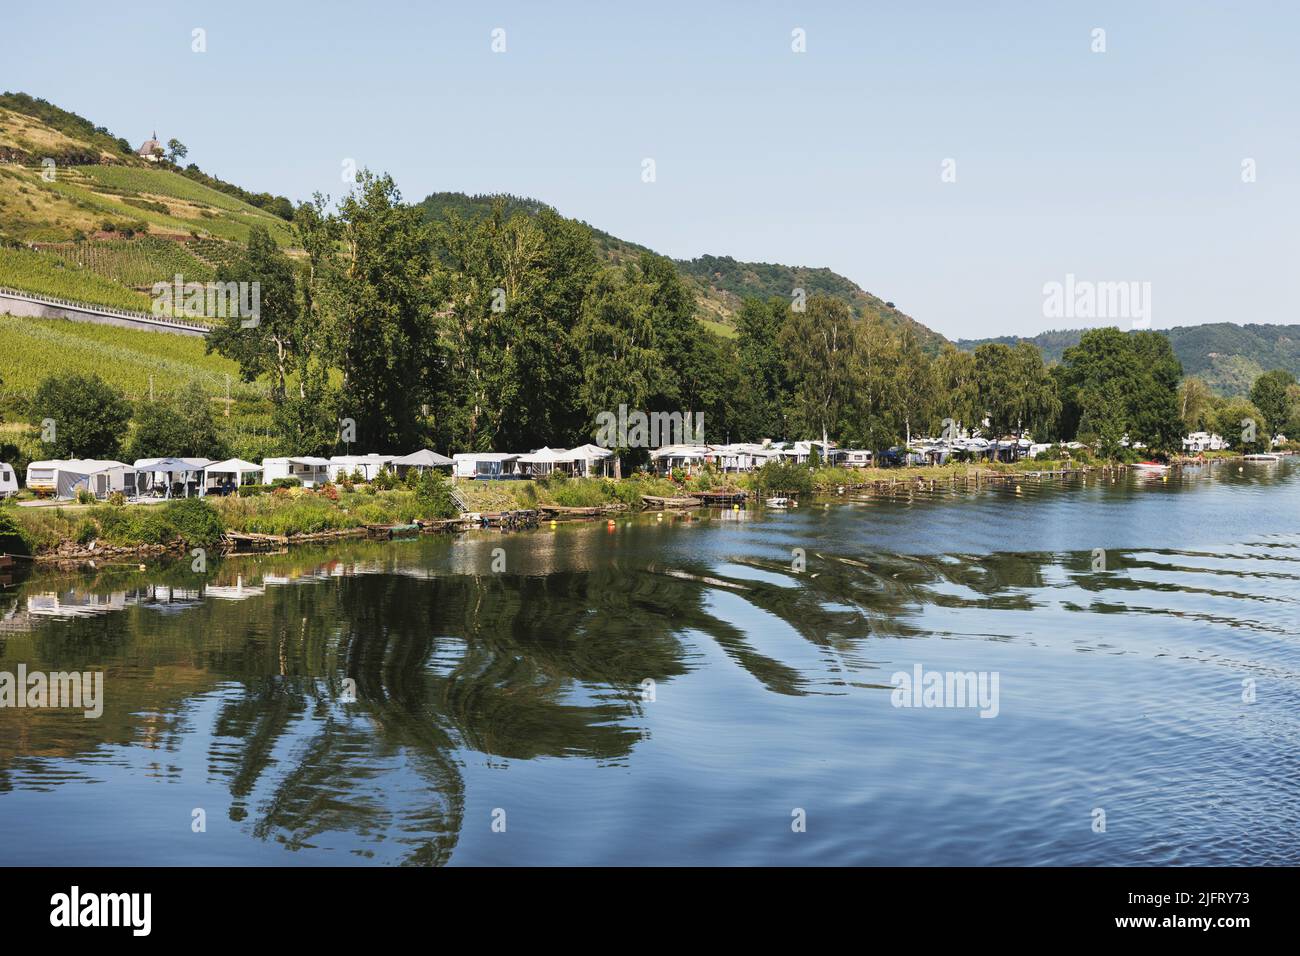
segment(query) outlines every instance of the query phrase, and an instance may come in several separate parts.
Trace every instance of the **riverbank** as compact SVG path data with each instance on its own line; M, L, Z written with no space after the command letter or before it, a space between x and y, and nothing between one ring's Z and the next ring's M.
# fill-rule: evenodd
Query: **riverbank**
M1124 463L1087 464L1037 460L1012 463L961 464L885 469L804 468L792 465L782 474L724 475L706 471L679 482L641 474L622 479L542 479L535 481L468 481L446 486L459 498L463 511L404 488L380 491L369 485L358 490L283 488L270 494L150 503L80 505L76 504L0 508L0 551L40 561L87 561L118 557L181 554L193 548L226 551L279 547L336 538L461 531L482 527L517 528L567 520L584 520L651 507L739 506L771 494L791 494L806 499L898 495L942 488L974 492L990 486L1014 482L1063 480L1083 474L1114 478L1128 470Z

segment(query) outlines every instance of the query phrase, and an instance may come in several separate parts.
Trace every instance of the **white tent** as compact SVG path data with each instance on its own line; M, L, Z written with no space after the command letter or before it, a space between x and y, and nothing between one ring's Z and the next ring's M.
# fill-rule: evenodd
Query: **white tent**
M585 444L564 452L559 461L572 464L575 475L591 476L594 470L605 472L612 463L613 450L592 444Z
M549 474L558 462L566 460L562 457L564 453L563 449L552 449L548 447L544 447L533 452L518 456L518 462L521 467L521 471L530 475L537 476Z
M173 483L181 482L185 496L190 495L190 484L201 485L203 470L212 463L210 459L202 458L167 458L157 458L139 459L133 464L136 472L146 477L141 483L140 492L151 489L155 483L156 476L165 475L164 494L168 498L172 497Z
M703 445L679 445L664 446L654 450L650 454L651 460L659 474L666 474L675 468L683 468L689 473L701 466L709 452L708 447Z
M393 466L397 469L399 474L403 474L406 468L414 468L420 473L435 468L453 466L453 460L428 449L423 449L410 454L392 459Z
M204 469L203 479L200 489L200 494L206 494L209 486L210 478L217 477L220 484L232 484L236 488L243 483L245 475L254 474L260 476L263 471L263 466L237 458L232 458L223 461L210 464Z

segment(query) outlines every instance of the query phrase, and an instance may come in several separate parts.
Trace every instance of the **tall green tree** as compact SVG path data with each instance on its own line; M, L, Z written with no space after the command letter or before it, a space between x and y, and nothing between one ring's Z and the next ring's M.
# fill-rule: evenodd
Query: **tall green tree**
M1065 350L1060 378L1062 389L1062 429L1065 435L1096 433L1100 415L1108 425L1119 422L1131 441L1141 441L1158 450L1176 450L1181 447L1182 421L1177 393L1182 368L1165 336L1147 331L1127 334L1114 327L1087 330L1078 344Z
M251 227L246 250L237 261L218 270L217 281L258 283L259 314L254 318L231 314L209 334L204 348L238 362L241 380L252 383L265 374L270 379L272 401L278 404L284 400L288 378L299 367L309 350L311 323L305 321L299 299L294 267L262 225Z
M1297 384L1293 374L1283 369L1276 369L1262 373L1256 378L1249 395L1250 400L1266 420L1270 433L1277 433L1284 428L1289 418L1290 406L1287 393L1289 388Z
M159 457L205 457L219 460L228 456L228 449L212 415L209 398L198 383L191 383L170 400L140 402L136 412L133 430L126 454L132 460Z
M1177 397L1180 418L1185 431L1189 433L1206 429L1209 423L1209 416L1214 407L1214 396L1204 380L1196 376L1188 376L1183 379L1178 388Z
M930 427L935 434L942 434L944 419L950 420L956 429L967 429L978 426L983 417L977 366L974 354L946 344L933 364L936 383L935 407L932 412Z
M586 431L589 441L596 433L596 416L604 412L617 416L620 404L632 410L645 410L652 396L659 388L660 356L655 344L655 332L645 301L628 288L626 277L609 271L596 276L584 301L581 318L573 333L574 345L581 362L582 376L579 392L588 425Z
M813 296L807 300L804 311L789 311L781 335L781 345L790 359L791 377L795 380L794 407L805 428L828 441L830 431L838 422L851 393L853 340L853 319L848 307L843 301L825 296Z
M392 178L365 171L360 172L355 188L339 203L337 215L321 224L337 242L338 253L322 255L313 275L312 306L326 321L334 360L342 373L340 415L355 422L357 443L368 448L414 448L427 438L428 424L423 410L435 403L445 380L446 354L438 336L437 307L446 298L445 275L434 260L431 233L417 210L403 203Z
M756 440L760 438L784 439L790 437L787 412L791 388L785 353L780 340L781 330L791 306L789 300L774 297L766 301L755 299L746 299L736 317L738 370L741 386L736 396L735 430L745 440Z
M123 393L93 373L88 375L71 374L45 377L38 385L28 407L29 421L41 433L41 453L51 459L71 458L114 459L120 452L131 417L131 408Z

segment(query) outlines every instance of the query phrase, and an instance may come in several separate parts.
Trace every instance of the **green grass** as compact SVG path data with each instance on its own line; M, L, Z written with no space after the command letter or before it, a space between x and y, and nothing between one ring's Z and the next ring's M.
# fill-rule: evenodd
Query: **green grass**
M151 300L147 294L134 291L110 279L66 262L57 256L36 252L31 250L0 247L0 284L24 291L73 300L85 303L146 312L150 310Z

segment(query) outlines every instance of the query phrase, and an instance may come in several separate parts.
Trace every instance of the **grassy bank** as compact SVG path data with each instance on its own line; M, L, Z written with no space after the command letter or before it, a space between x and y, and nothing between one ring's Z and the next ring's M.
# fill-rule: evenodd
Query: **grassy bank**
M146 504L103 504L36 507L0 506L0 550L39 556L82 554L106 548L149 550L218 546L226 532L293 537L379 525L409 524L419 520L450 516L446 497L404 487L381 491L368 484L355 490L284 488L254 496L196 499ZM729 489L761 494L788 491L813 495L885 481L961 481L975 475L1028 473L1060 469L1070 463L1037 461L1015 463L882 469L790 468L807 486L793 489L785 484L786 476L699 474L682 483L643 474L619 480L550 478L534 481L473 481L453 486L470 512L502 512L551 505L582 508L621 504L636 509L644 495L675 497L701 491Z

